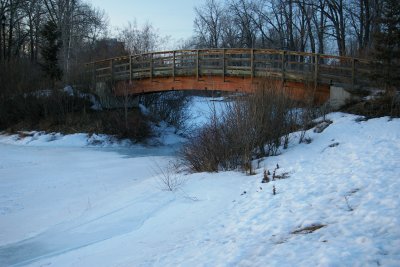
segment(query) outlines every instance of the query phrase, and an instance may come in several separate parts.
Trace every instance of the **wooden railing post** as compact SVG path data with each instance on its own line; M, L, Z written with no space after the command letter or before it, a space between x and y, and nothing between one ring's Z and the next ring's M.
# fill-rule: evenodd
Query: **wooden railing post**
M94 63L90 65L92 65L92 80L94 88L96 87L97 77L96 64Z
M253 84L254 72L254 48L252 48L251 51L251 81Z
M319 65L319 54L315 54L314 57L314 83L315 87L316 87L318 83L318 79Z
M150 79L152 82L153 74L153 53L151 53L150 56Z
M199 50L196 50L196 77L198 81L199 79Z
M176 58L175 60L176 55L176 51L173 51L173 61L172 65L173 63L172 69L173 81L175 81L175 64L176 60L175 62Z
M284 84L285 80L285 76L286 68L285 70L286 56L286 51L282 51L282 57L281 61L282 67L282 81Z
M129 80L131 84L132 81L132 55L129 55Z
M222 65L222 69L223 75L222 73L223 77L223 82L225 82L225 78L226 66L225 59L226 61L226 49L223 49L223 53L222 62L223 63Z
M352 61L352 88L354 91L355 87L354 89L355 85L355 77L356 65L355 67L356 63L356 60L353 56Z
M114 82L114 59L111 59L110 62L110 78L112 85Z

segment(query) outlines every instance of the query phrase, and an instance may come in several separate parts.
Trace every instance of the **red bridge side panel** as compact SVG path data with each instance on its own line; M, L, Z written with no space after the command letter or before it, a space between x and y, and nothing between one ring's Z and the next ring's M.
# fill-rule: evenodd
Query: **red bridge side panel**
M235 92L252 93L260 83L261 79L242 77L231 77L209 76L207 77L199 77L199 80L195 77L159 77L151 79L150 78L139 80L135 80L130 83L125 81L118 82L114 88L116 95L133 94L138 94L176 90L217 90L231 92ZM289 95L294 99L300 101L308 99L314 94L314 102L318 104L326 102L329 98L329 85L318 85L314 93L314 87L313 83L308 86L300 82L285 82L285 89L290 91ZM282 81L278 80L274 80L278 85L281 85ZM276 86L278 89L280 86Z

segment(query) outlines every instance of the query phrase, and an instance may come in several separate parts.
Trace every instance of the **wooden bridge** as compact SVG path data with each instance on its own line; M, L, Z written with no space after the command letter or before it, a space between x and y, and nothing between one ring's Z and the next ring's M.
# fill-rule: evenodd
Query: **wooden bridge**
M252 92L262 79L268 78L284 84L286 88L291 88L295 98L303 98L310 90L314 91L315 102L325 102L329 97L329 89L331 85L335 85L346 88L358 88L368 84L371 67L371 61L350 57L346 57L280 50L262 49L207 49L205 50L182 50L155 52L114 58L88 63L87 67L91 73L94 85L105 84L112 88L116 95L135 94L175 90L217 90L239 92Z

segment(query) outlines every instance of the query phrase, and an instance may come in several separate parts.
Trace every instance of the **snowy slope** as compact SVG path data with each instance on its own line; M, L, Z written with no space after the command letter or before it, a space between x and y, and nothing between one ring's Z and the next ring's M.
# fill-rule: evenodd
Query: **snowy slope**
M290 147L279 156L260 161L256 176L247 176L236 172L203 173L187 175L179 174L187 182L175 193L160 190L158 167L166 167L174 157L160 148L160 156L154 148L149 157L143 152L114 150L61 146L28 146L18 141L0 138L0 266L18 265L45 266L380 266L400 266L400 120L383 118L357 122L356 116L334 112L328 116L334 122L320 134L310 130L307 134L313 141L309 144L298 144L297 132L292 135ZM273 171L277 163L280 167L276 174L288 173L289 178L261 184L263 168ZM271 194L275 186L277 195Z

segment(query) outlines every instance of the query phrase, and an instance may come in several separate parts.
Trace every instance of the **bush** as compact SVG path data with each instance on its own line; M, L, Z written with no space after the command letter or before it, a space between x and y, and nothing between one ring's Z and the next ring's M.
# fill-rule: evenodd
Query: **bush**
M45 78L43 73L39 65L28 60L22 60L16 61L6 61L0 62L0 83L1 87L0 94L0 100L4 101L6 99L18 95L31 92L34 90L38 90L38 88L46 88L52 82Z
M79 132L112 134L122 138L129 138L139 141L143 140L152 135L151 127L147 124L147 118L141 114L138 108L128 108L100 111L94 111L89 108L93 105L88 98L76 95L72 96L64 91L53 88L54 82L47 79L38 64L20 59L20 61L0 62L0 130L7 130L11 132L23 130L31 130L54 131L65 133L74 133ZM71 81L80 85L81 89L88 88L91 77L81 68L75 68L70 77Z
M29 93L21 94L0 100L0 128L4 129L16 124L23 122L28 128L38 124L42 120L47 120L49 124L62 124L66 122L67 116L70 113L81 111L92 105L88 100L77 97L71 96L63 92L57 91L47 91L40 91L33 93Z
M157 180L159 184L160 189L164 191L167 191L174 192L178 190L182 190L181 187L185 184L186 180L183 176L179 174L177 170L178 168L171 162L169 165L164 168L160 167L157 163L155 171L157 174Z
M280 146L288 143L288 134L296 128L296 114L293 108L295 103L288 96L283 87L278 87L275 82L264 81L253 95L242 97L238 97L232 102L227 103L224 110L219 114L214 110L210 117L210 121L194 135L190 137L188 142L183 147L180 154L181 159L186 166L193 171L198 172L214 172L220 170L233 170L239 168L251 174L253 173L251 162L255 155L259 157L272 155L276 155Z
M187 96L186 92L180 91L172 91L170 92L156 93L144 95L141 96L140 101L149 111L151 116L154 121L164 121L171 125L180 130L185 130L186 126L185 123L189 117L188 106L190 102L190 98Z
M397 92L394 90L388 92L386 91L383 95L374 97L374 98L353 103L349 103L349 104L342 108L342 111L350 113L364 116L368 119L369 118L373 118L385 116L396 117L400 117L400 92Z
M126 138L133 139L138 142L147 139L153 135L151 128L148 123L148 120L141 113L139 109L130 109L125 118L125 111L122 109L111 110L105 111L98 113L99 121L96 131L107 134L115 135L120 138Z

